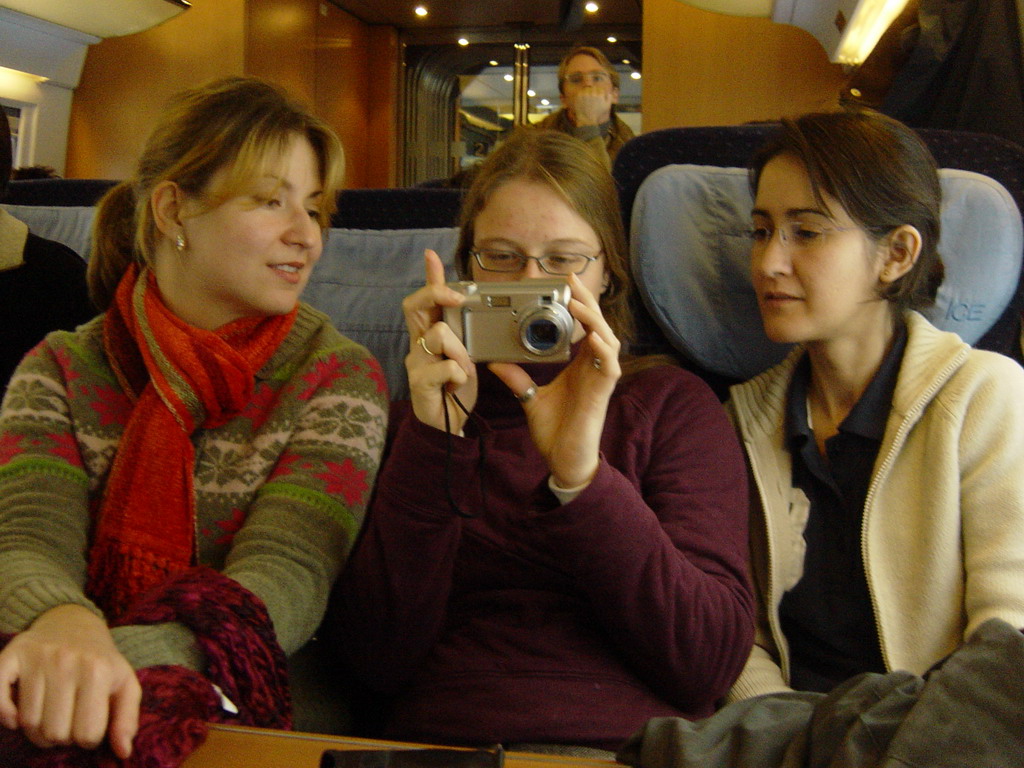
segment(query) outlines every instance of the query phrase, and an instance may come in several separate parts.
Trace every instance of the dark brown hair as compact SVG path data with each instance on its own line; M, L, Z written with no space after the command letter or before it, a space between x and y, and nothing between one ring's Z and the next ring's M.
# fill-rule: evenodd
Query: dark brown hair
M827 210L823 195L838 201L848 215L877 242L900 226L909 225L917 229L922 238L921 250L916 263L905 275L891 283L880 286L879 293L897 312L925 307L933 303L943 276L943 266L937 250L940 231L941 192L935 160L925 144L915 132L900 122L872 110L860 108L845 111L808 114L795 119L784 119L780 128L754 156L750 165L751 186L755 196L762 171L769 161L779 155L788 155L799 161L807 171L817 203Z
M227 77L184 92L173 98L146 144L134 177L115 186L99 202L93 229L93 246L88 268L89 290L95 305L102 310L109 306L118 283L131 262L150 263L158 235L149 198L157 185L167 180L176 183L188 197L202 201L207 210L246 190L256 178L279 164L295 136L307 139L317 160L323 200L318 217L322 229L328 227L343 177L343 151L334 130L287 97L281 89L253 77ZM224 168L229 171L215 189L209 188L212 177Z

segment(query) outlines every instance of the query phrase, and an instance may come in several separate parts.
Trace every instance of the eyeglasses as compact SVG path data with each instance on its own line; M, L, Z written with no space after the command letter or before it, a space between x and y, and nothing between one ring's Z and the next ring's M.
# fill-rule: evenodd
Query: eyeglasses
M778 232L783 247L789 249L810 249L819 245L830 235L837 233L858 229L854 226L846 227L836 227L826 226L816 223L796 221L789 221L775 228L765 225L754 226L746 232L752 242L752 249L763 249L767 247L775 233Z
M590 72L578 72L570 74L565 77L565 81L575 85L579 85L584 83L589 78L590 84L601 84L610 82L610 77L607 72L598 70Z
M586 270L590 263L597 260L600 254L594 256L569 253L553 253L538 257L528 256L517 252L486 249L475 249L469 252L484 271L511 273L519 272L525 269L529 261L534 260L546 274L565 276L571 274L580 275Z

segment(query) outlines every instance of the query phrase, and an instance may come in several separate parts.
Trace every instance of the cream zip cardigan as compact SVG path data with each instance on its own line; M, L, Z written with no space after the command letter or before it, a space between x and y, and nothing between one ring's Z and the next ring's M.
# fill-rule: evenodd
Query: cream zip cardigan
M861 536L862 556L886 669L922 674L989 618L998 617L1017 627L1024 627L1024 370L1007 356L972 349L953 333L939 331L915 312L906 313L909 336L885 431L865 502ZM780 365L732 389L729 409L744 446L752 478L751 565L760 607L756 644L728 699L735 700L788 688L789 656L778 613L783 593L797 584L802 574L809 503L803 492L791 486L791 459L784 443L784 411L791 374L803 351L797 348Z

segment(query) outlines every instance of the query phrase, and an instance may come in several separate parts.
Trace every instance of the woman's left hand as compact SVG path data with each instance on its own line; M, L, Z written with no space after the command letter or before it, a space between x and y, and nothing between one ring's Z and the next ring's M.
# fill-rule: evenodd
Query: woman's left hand
M610 397L621 374L618 357L621 344L603 317L597 298L573 275L568 279L572 295L568 310L585 330L586 336L573 360L549 385L535 388L535 395L523 403L533 441L547 462L554 483L561 488L575 488L589 483L598 469L600 442ZM536 385L518 364L492 363L488 367L519 397Z

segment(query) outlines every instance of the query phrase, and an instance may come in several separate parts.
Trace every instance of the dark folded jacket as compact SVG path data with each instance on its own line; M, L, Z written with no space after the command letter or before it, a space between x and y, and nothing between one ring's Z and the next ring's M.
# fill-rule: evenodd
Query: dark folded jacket
M1024 754L1024 634L996 618L983 624L966 643L921 678L905 672L857 675L828 694L794 692L766 695L728 705L711 717L696 722L671 717L652 719L621 748L617 760L641 768L858 768L870 766L878 768L1002 768L1020 763Z

